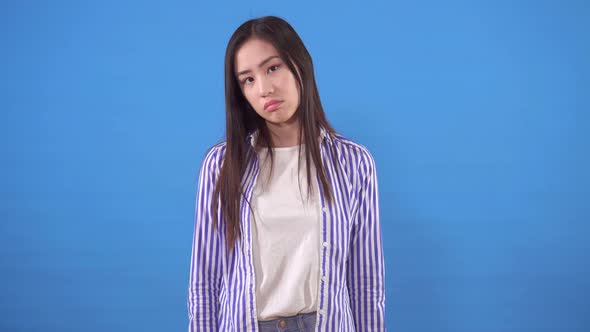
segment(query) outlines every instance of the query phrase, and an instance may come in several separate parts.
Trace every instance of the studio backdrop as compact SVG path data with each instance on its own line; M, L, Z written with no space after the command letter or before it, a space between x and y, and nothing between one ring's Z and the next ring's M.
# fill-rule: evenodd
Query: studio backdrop
M386 321L388 331L421 332L557 332L590 330L590 265L589 260L590 184L590 7L586 1L384 1L378 2L262 1L2 1L0 13L0 331L186 331L188 324L186 303L198 172L206 150L225 136L223 64L226 42L241 22L264 14L284 17L298 31L312 56L321 99L329 119L339 133L367 147L376 159L386 271Z

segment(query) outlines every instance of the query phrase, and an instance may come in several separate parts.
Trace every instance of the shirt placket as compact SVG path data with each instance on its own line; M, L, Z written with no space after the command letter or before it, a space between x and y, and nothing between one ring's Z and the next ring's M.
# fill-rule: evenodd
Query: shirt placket
M325 325L325 321L327 318L326 311L328 296L327 291L328 275L329 271L327 261L329 244L327 241L327 228L328 212L325 201L320 189L322 186L319 174L316 171L316 178L318 185L318 196L320 212L320 234L318 243L320 255L320 261L318 293L318 307L316 319L316 330L322 330L321 326ZM323 164L326 157L322 141L321 139L320 148L321 163Z
M255 275L252 252L252 214L248 211L247 216L248 236L246 246L246 254L248 258L249 288L247 294L252 294L252 298L247 297L246 301L250 301L252 305L250 312L251 317L249 321L253 323L248 330L258 331L256 302L255 283ZM254 158L252 161L254 164L254 173L247 185L248 190L246 200L252 203L253 189L258 177L260 168L256 152L254 152Z

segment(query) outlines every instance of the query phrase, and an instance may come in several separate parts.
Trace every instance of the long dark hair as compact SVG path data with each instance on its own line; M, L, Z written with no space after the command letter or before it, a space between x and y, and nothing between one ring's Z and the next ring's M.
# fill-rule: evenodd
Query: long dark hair
M332 201L333 194L329 185L325 169L322 165L319 144L314 144L319 139L322 126L331 138L335 133L327 120L322 107L315 79L312 59L303 42L291 25L281 18L274 16L266 16L247 21L238 27L229 40L225 55L226 142L226 147L223 164L216 183L211 208L215 229L218 228L218 211L219 207L226 223L226 240L230 252L241 235L240 222L240 202L244 193L241 183L247 165L255 153L246 138L249 133L258 130L257 140L259 145L268 147L272 164L272 155L270 133L263 118L257 114L243 95L235 75L235 56L240 47L248 40L255 37L268 42L273 45L298 82L300 94L299 106L295 113L300 123L299 141L303 138L306 143L305 151L308 189L311 190L311 182L310 161L314 164L320 178L322 192L328 203Z

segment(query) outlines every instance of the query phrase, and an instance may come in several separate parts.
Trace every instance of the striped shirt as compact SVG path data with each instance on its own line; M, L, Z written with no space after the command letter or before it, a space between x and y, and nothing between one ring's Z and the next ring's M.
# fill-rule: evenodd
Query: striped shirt
M379 210L377 175L373 157L365 147L351 141L340 135L330 136L322 127L320 141L321 157L334 198L332 205L324 199L318 177L319 198L322 209L320 227L320 271L316 331L385 331L385 273ZM225 226L221 212L219 217L221 222L217 232L213 228L210 206L216 180L220 171L226 146L224 141L214 146L207 152L200 170L196 200L194 233L189 277L188 300L189 332L202 331L258 331L255 292L255 278L252 251L251 224L251 212L247 202L251 201L252 191L259 172L259 163L257 157L250 157L242 181L244 194L240 206L240 226L243 234L230 253L227 248L225 238ZM247 137L252 153L257 133L253 132Z

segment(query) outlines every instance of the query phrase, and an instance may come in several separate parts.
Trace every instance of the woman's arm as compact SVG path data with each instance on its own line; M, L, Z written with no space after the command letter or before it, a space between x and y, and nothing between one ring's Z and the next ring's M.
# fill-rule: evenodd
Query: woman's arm
M347 280L352 312L354 317L356 331L385 331L385 311L384 262L380 221L377 176L374 160L369 151L363 148L360 155L359 174L360 186L358 207L355 214L350 244L350 250L347 267Z
M213 226L212 214L210 208L216 179L220 165L221 155L223 148L218 145L214 147L206 154L200 170L196 199L194 232L192 248L188 294L189 332L200 331L217 331L217 322L219 306L218 297L222 273L221 261L223 250L220 239L220 232L214 231Z

